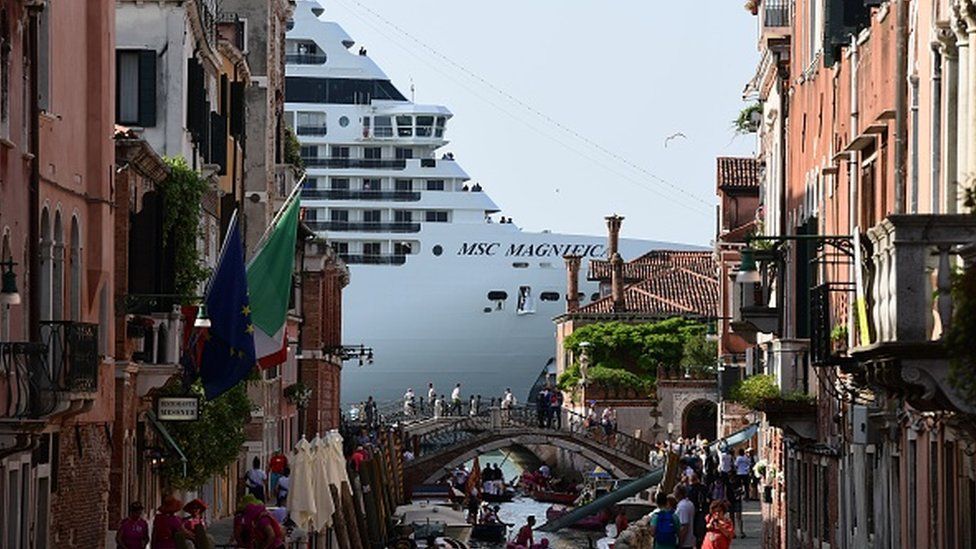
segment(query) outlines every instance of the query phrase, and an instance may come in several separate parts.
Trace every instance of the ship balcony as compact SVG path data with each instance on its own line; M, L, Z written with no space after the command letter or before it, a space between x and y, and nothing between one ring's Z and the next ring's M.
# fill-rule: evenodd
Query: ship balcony
M417 158L411 159L375 159L353 158L325 158L308 156L302 158L306 168L310 170L343 170L341 174L335 175L347 175L351 177L375 175L375 170L395 170L398 177L438 178L448 179L450 178L468 180L468 175L454 159Z
M405 264L407 255L403 254L339 254L341 259L348 264L384 265L401 265Z
M415 202L419 201L421 197L421 193L417 191L375 190L322 189L303 189L301 192L302 199L309 200L357 200L407 202Z
M858 344L849 352L856 360L867 383L903 398L916 409L938 411L943 410L976 414L976 407L964 400L949 382L949 360L943 340L950 328L953 313L952 274L961 257L970 265L976 262L976 216L955 214L951 215L891 215L866 233L873 247L869 263L867 332L858 329Z
M327 127L324 123L319 125L297 125L295 128L296 135L301 136L327 136Z
M312 230L319 231L350 232L379 233L415 233L420 232L421 223L405 222L359 222L337 221L318 221L310 220L305 222Z
M285 61L286 65L323 65L327 59L327 55L324 53L285 53Z
M407 166L407 160L401 159L371 159L349 158L333 158L303 157L303 162L307 168L346 169L385 169L404 170Z

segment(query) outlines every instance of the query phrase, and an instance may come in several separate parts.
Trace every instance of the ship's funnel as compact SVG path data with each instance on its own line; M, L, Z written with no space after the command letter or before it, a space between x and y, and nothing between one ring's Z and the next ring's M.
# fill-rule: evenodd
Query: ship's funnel
M581 259L580 255L566 255L564 258L567 270L566 313L572 313L578 311L580 303L578 282Z

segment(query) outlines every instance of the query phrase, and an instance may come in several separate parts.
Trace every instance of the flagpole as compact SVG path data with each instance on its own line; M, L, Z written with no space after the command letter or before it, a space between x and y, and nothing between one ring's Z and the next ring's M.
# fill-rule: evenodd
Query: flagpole
M304 182L306 178L307 174L303 174L302 176L290 192L282 206L276 213L271 222L269 223L254 249L255 250L252 255L252 259L258 255L267 238L288 207L291 201L298 196Z
M237 222L238 210L235 208L233 212L226 231L219 255L215 264L218 268L220 266L226 252L228 243L228 237L235 228ZM216 271L214 271L208 279L204 292L203 291L202 303L206 303Z

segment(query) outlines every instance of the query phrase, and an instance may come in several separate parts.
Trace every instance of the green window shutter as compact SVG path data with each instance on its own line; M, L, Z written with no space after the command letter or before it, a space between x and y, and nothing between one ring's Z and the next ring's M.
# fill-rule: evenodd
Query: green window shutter
M156 125L156 52L153 50L144 50L139 52L138 113L139 111L139 125L143 127L151 127Z

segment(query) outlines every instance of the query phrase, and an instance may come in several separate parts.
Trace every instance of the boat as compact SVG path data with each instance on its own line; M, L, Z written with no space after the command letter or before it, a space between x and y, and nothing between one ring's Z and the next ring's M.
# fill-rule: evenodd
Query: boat
M515 490L506 486L502 492L498 494L492 494L485 491L482 495L482 500L491 503L500 503L511 502L514 498L516 494Z
M570 505L574 503L579 496L579 491L557 491L545 489L534 489L531 493L530 497L538 502L547 503L553 503L565 505Z
M488 524L484 523L480 523L473 526L471 535L472 539L491 542L503 542L507 540L508 525L504 523L494 523Z
M400 527L409 526L414 530L416 539L426 538L432 535L450 538L466 543L470 540L473 526L467 522L467 514L450 507L422 502L397 507L393 514L398 518Z
M527 231L511 220L491 198L487 186L473 181L447 147L453 114L446 106L410 101L371 58L338 23L326 20L325 8L316 1L298 1L285 44L285 120L298 137L307 175L300 194L305 224L332 247L350 269L350 284L343 290L343 340L371 349L372 364L343 370L341 392L345 404L361 402L371 395L382 403L400 398L409 386L423 393L429 381L444 395L459 381L465 397L479 393L486 404L510 387L519 401L527 401L534 385L554 374L552 317L564 312L566 283L563 255L579 255L584 261L606 257L605 237ZM686 245L622 238L619 250L624 258L633 258L653 249L695 249ZM597 282L583 279L579 287L583 304L604 298Z
M595 514L585 517L570 525L570 528L592 531L602 531L612 519L611 514L604 509ZM553 505L546 509L546 518L547 522L555 520L567 514L573 510L573 506Z

